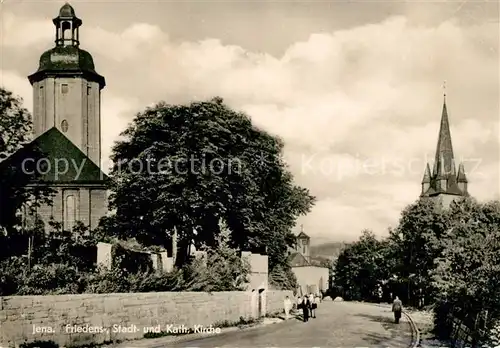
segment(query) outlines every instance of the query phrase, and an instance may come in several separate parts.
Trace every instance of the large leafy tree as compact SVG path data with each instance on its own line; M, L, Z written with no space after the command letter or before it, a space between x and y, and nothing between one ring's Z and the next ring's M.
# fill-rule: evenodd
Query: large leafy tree
M114 164L111 174L113 185L110 203L116 214L103 223L122 237L136 237L141 243L150 244L169 245L173 231L177 232L180 252L176 261L178 265L184 263L188 244L193 241L197 247L203 245L214 246L220 230L218 222L222 219L227 222L233 246L243 250L261 250L265 248L270 258L270 268L284 264L287 245L295 241L290 231L299 215L307 214L315 200L306 189L296 185L282 157L283 141L253 126L247 115L231 110L219 97L209 101L193 103L189 105L171 105L160 103L138 114L132 123L122 134L124 138L114 146L112 157Z
M429 298L433 294L433 290L430 286L430 273L434 268L434 261L441 251L442 247L440 240L447 229L448 223L447 217L441 210L436 209L436 205L432 200L426 199L421 199L406 207L402 212L398 227L391 233L389 238L395 247L397 252L393 256L398 261L395 265L394 273L403 285L404 293L398 294L408 300L412 304L417 304L419 298Z
M41 204L50 202L50 195L53 191L48 188L40 187L30 187L26 185L36 178L36 174L31 171L23 171L20 161L24 160L24 156L17 156L13 161L13 154L31 140L32 132L32 123L30 113L22 106L22 99L14 95L9 91L0 87L0 229L10 234L18 230L20 222L20 210L23 206L27 207L34 208ZM33 151L28 155L33 156L40 156L43 154Z
M447 214L450 218L450 227L441 240L442 251L436 261L436 267L432 274L433 284L439 292L438 300L452 306L458 307L470 325L477 325L475 316L488 309L489 317L499 319L500 313L500 205L498 201L481 204L471 199L467 199L452 204Z
M385 243L377 239L373 233L368 230L364 230L358 241L345 248L340 254L335 264L335 285L341 288L346 299L367 300L374 298L377 290L387 276L387 267L385 267Z

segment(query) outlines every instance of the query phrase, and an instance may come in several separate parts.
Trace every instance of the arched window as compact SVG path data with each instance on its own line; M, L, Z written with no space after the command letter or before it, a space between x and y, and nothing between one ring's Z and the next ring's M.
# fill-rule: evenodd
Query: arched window
M68 22L63 22L62 25L62 29L63 39L66 40L71 40L72 38L72 31L71 24Z
M66 198L64 210L65 210L64 229L67 231L72 231L76 221L76 210L75 197L72 195L68 195Z

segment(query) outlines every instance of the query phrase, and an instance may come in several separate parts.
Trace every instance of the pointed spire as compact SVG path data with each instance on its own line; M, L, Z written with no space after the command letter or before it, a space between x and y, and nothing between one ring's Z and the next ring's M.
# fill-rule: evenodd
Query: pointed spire
M429 184L431 181L431 174L429 165L427 162L426 166L422 182L422 184Z
M466 183L468 182L466 176L464 167L463 163L460 163L458 169L457 182L462 183Z
M441 121L439 134L434 163L433 174L439 178L444 178L451 174L455 176L456 170L454 162L454 157L450 131L449 124L447 108L446 103L446 93L444 97Z

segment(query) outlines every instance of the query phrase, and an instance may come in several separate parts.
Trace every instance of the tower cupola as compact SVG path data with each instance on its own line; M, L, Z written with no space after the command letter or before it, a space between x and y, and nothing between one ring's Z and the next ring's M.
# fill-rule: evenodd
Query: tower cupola
M33 135L37 137L55 127L92 161L100 167L101 161L101 91L105 85L105 78L96 72L93 59L90 53L80 48L79 29L83 23L76 15L72 6L66 3L60 9L57 17L52 20L55 27L55 46L40 55L38 70L28 77L33 89Z
M73 8L70 4L66 3L61 8L57 17L52 20L55 26L55 47L43 53L40 57L38 70L27 78L33 86L33 84L50 76L58 75L75 76L80 76L89 81L93 81L98 83L100 89L104 88L105 84L105 78L96 72L92 55L88 52L79 48L80 44L79 29L82 24L82 20L77 17Z
M56 27L56 46L79 46L79 28L82 24L82 22L75 14L73 7L69 4L65 3L61 8L59 12L59 16L53 19L53 22Z

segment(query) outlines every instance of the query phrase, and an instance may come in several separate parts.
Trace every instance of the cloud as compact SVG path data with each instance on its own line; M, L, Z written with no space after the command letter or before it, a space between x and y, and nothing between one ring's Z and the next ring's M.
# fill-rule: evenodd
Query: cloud
M357 237L364 227L384 236L389 225L396 225L401 208L418 198L425 162L433 160L442 108L442 82L447 79L448 108L456 158L465 160L469 173L470 191L482 199L498 198L499 187L498 80L498 24L465 25L453 19L434 26L417 25L400 16L389 18L381 22L332 32L312 33L307 40L295 42L281 56L249 51L239 46L225 44L216 38L181 42L173 40L154 23L134 23L120 32L112 32L102 27L82 27L81 46L93 54L97 70L106 77L108 85L102 94L103 154L109 154L109 146L138 110L158 100L177 103L220 95L234 108L247 112L255 124L286 140L285 155L298 183L309 188L319 201L310 214L300 219L308 233L319 240L350 240ZM27 28L12 26L14 14L9 14L3 49L8 50L20 45L36 61L40 52L28 51L28 44L20 40ZM28 81L16 77L12 71L2 74L4 85L24 96L30 94ZM38 33L30 43L46 40L53 34L46 21L28 20L30 30ZM480 164L473 170L473 159Z

